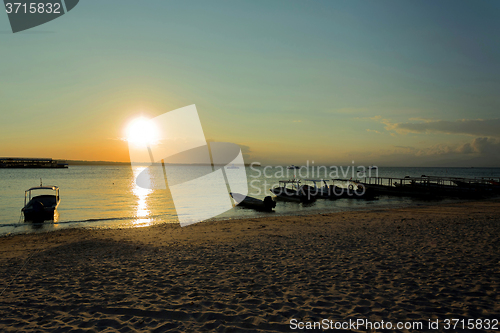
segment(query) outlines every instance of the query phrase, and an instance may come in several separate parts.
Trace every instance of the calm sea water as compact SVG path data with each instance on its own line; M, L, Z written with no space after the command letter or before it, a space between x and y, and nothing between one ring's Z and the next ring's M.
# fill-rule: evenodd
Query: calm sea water
M139 227L160 223L178 223L175 207L168 191L143 189L135 185L135 177L143 169L126 166L71 166L67 169L0 169L0 235L15 233L35 232L74 227L101 228ZM314 213L363 209L373 207L388 207L423 204L426 202L405 198L381 197L370 201L363 200L343 199L333 201L327 200L319 200L312 204L304 204L293 202L279 201L274 212L268 213L237 207L215 218L220 219L228 219L278 215L296 215ZM24 191L31 187L38 186L40 181L42 177L44 185L56 185L60 187L61 201L54 222L47 222L41 225L25 223L20 211L24 204ZM457 177L500 177L500 168L381 168L377 171L379 176L392 177L417 176L425 175ZM294 178L294 172L283 167L246 167L249 186L249 195L262 198L270 194L269 189L280 180ZM333 170L310 167L300 175L296 172L298 178L331 178ZM171 166L188 178L190 174L199 174L198 166ZM200 192L191 195L205 195L209 188L200 188ZM350 178L351 174L343 175L339 168L337 177Z

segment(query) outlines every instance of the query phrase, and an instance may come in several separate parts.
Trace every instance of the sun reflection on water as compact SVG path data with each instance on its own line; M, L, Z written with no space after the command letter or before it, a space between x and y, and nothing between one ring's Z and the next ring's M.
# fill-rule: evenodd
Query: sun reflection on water
M151 225L153 221L149 216L151 212L150 211L148 205L148 196L152 193L151 189L142 188L137 185L135 181L136 177L147 167L135 167L133 170L132 190L133 194L137 197L137 206L135 214L136 220L133 221L133 225L137 227L142 227Z

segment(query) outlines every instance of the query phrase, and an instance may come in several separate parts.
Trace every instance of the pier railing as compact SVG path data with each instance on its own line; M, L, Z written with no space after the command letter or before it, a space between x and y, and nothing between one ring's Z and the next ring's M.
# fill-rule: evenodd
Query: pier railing
M426 195L471 197L486 196L500 194L500 178L492 178L488 177L474 178L449 177L431 176L423 175L420 177L411 177L407 176L403 178L393 177L363 177L359 179L333 179L334 182L347 182L360 183L366 186L368 190L374 191L380 194L409 196L426 196Z

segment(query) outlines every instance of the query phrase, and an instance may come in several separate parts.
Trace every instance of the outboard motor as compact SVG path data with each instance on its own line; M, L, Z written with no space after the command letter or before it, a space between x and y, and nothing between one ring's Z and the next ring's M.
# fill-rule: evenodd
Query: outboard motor
M276 202L273 200L271 196L266 196L263 201L266 209L272 209L276 207Z
M42 202L38 201L34 201L32 206L33 208L33 222L37 222L38 223L43 222L44 218L44 206Z

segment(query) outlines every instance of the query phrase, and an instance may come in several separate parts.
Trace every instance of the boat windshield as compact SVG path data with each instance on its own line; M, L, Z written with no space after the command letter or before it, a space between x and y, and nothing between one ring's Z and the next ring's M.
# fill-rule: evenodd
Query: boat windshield
M40 186L42 187L37 187L31 188L25 192L25 205L30 200L35 197L42 196L55 196L57 202L59 199L59 188L56 186Z

